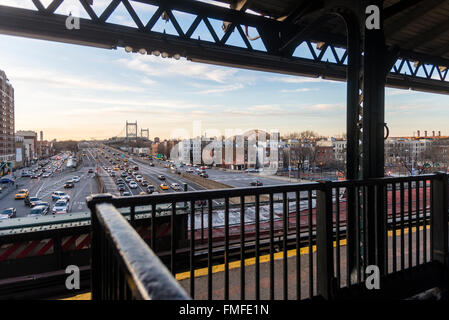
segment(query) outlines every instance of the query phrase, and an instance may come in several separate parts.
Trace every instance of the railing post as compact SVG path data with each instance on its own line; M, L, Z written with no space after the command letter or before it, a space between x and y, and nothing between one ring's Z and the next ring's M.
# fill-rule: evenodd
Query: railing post
M332 192L331 181L323 181L321 184L321 188L317 189L316 210L316 235L317 257L317 290L318 295L327 300L332 299L334 296L333 292L334 274L333 251L333 214Z
M87 205L90 210L91 216L91 300L101 300L103 291L101 290L103 284L101 283L102 263L101 265L102 257L105 253L101 249L102 236L101 233L101 228L99 225L97 214L96 204L100 202L105 202L109 201L114 197L110 194L100 194L91 196L86 199Z
M386 243L385 241L387 232L385 227L387 222L387 215L385 199L386 199L386 186L383 182L375 185L374 190L374 198L375 204L374 215L375 213L374 222L374 230L367 230L370 232L374 232L375 236L374 261L375 265L377 265L382 275L386 274L388 267L386 264ZM369 260L368 263L372 264L373 260Z
M437 178L432 180L432 206L433 210L431 220L433 250L431 254L432 260L440 262L445 266L449 266L448 255L448 175L443 172L437 172Z

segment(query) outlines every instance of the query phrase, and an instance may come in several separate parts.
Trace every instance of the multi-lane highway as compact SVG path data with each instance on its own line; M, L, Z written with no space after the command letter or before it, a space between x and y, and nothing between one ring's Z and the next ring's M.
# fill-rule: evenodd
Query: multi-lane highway
M122 196L124 192L129 192L130 195L137 195L143 192L147 193L147 186L143 186L142 183L136 181L136 177L129 173L127 170L135 171L147 181L148 185L152 185L155 187L155 191L160 193L165 192L180 192L184 191L184 184L187 184L187 191L203 190L203 187L184 178L177 174L172 173L170 170L162 166L162 164L155 160L155 166L150 166L149 162L144 161L126 156L127 162L124 161L125 158L115 150L108 148L91 148L87 152L98 159L96 159L97 165L100 166L110 174L116 183L118 188L118 181L121 177L124 181L125 177L121 175L125 172L137 185L137 188L132 189L129 183L123 183L125 186L125 190L121 191ZM170 186L175 183L179 185L181 189L175 190L170 187ZM168 186L168 190L163 190L159 187L163 182ZM157 177L161 175L165 176L165 180L161 180ZM132 170L134 166L138 166L138 170ZM119 170L114 170L115 167Z
M70 197L68 204L68 212L84 212L88 210L85 201L86 197L90 195L98 192L98 187L93 173L89 173L89 168L94 168L95 164L95 159L88 154L84 157L78 169L67 167L67 160L68 154L60 154L58 159L54 158L50 160L48 164L41 168L36 165L29 168L19 170L14 174L18 177L15 182L17 189L27 189L29 192L29 197L37 197L50 204L50 213L55 202L51 200L53 191L62 191L67 193ZM0 206L1 210L8 208L16 208L16 217L23 217L28 215L31 209L29 206L26 206L24 200L14 200L15 190L0 200ZM23 171L29 171L36 170L39 174L43 169L46 171L36 178L26 177L21 177ZM79 182L74 183L74 187L69 189L64 189L64 184L68 181L72 180L74 176L79 176Z
M165 183L170 186L173 183L177 183L182 186L186 182L189 191L200 190L205 189L205 188L175 173L166 166L171 166L171 163L167 161L152 160L155 166L150 166L148 160L144 160L137 156L133 157L123 152L107 147L102 150L109 159L103 159L103 163L109 164L111 157L116 158L118 154L122 154L129 159L127 163L139 166L139 173L144 176L147 181L151 184L158 185L164 181L158 179L158 175L164 175L166 178ZM292 183L287 180L273 178L268 175L260 174L250 174L243 171L233 171L214 168L212 169L207 169L208 179L215 180L231 187L250 187L252 182L260 181L265 186L287 184ZM185 172L190 169L193 169L193 174L197 174L197 170L198 168L185 165L181 167L177 167L178 171ZM137 190L131 194L139 193L142 190ZM175 192L171 189L165 192Z

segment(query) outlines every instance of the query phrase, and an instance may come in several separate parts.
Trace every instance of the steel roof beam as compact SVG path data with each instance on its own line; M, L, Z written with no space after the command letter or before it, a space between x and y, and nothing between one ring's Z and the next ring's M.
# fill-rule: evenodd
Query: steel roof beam
M448 31L449 31L449 18L441 23L432 28L426 32L415 38L411 41L409 41L403 44L403 48L408 49L412 49L421 47L439 37Z
M112 49L119 47L130 46L137 50L143 48L171 53L178 53L193 61L264 71L295 75L314 77L320 77L340 81L346 81L346 68L345 64L330 63L316 59L309 59L286 56L231 46L155 32L143 32L136 28L106 23L100 23L87 19L80 19L81 30L66 30L65 23L67 16L54 14L50 15L31 10L0 6L0 33L25 37ZM440 92L445 94L449 93L449 81L442 81L390 72L387 78L387 85L409 89ZM436 57L430 57L410 52L400 52L400 58L419 60L423 63L432 63L439 66L449 66L449 61ZM324 34L312 34L308 41L315 39L326 42L333 46L333 36Z
M402 0L386 8L384 8L384 19L386 20L414 6L419 3L425 1L423 0Z
M407 26L426 14L428 12L437 8L441 4L446 0L426 0L418 4L404 16L395 20L396 21L388 24L389 20L385 20L385 33L386 37L390 38Z
M315 8L317 7L317 4L321 5L319 1L310 1L302 0L292 12L287 16L286 17L278 18L279 21L283 21L285 23L292 23L294 24L305 15L307 14Z

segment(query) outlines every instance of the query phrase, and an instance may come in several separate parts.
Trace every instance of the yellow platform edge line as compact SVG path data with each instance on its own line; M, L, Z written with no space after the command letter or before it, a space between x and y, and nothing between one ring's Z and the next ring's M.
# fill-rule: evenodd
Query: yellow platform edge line
M199 277L203 276L208 275L208 267L194 270L194 277ZM191 278L190 277L190 271L185 272L176 274L175 278L179 281ZM217 273L225 271L225 264L220 264L212 267L212 273ZM233 269L240 268L241 262L240 260L229 263L229 270ZM244 260L244 266L250 266L255 264L255 258L249 258ZM270 255L268 254L259 257L260 263L265 263L270 261ZM300 255L304 255L309 254L309 246L300 248ZM292 249L287 251L287 257L291 257L296 256L296 249ZM278 252L274 254L274 260L278 260L283 258L283 252ZM346 246L346 239L342 239L340 242L340 246ZM405 225L404 230L404 234L408 234L409 230ZM394 232L390 230L388 233L388 237L392 237ZM401 230L396 230L396 235L399 236L401 235ZM316 252L316 247L315 244L312 248L312 252ZM416 232L416 227L412 227L412 232ZM333 246L335 249L336 245L336 241L334 241ZM423 230L423 226L420 226L419 230ZM425 228L429 229L430 225Z
M88 293L79 294L71 297L60 299L58 300L91 300L91 292L86 292Z
M81 294L71 297L62 299L59 300L91 300L91 293L89 292ZM208 268L203 268L194 270L194 276L199 277L204 276L208 274ZM190 272L184 272L176 274L176 280L180 281L181 280L190 279ZM225 269L223 264L212 266L212 273L223 272ZM241 263L240 260L229 263L229 270L239 268ZM270 261L270 255L264 255L259 258L260 263L265 263ZM249 258L244 260L245 262L245 266L250 266L255 264L255 258ZM302 247L300 250L300 255L305 255L309 253L309 247ZM287 257L291 257L296 256L296 249L292 249L287 251ZM283 252L278 252L274 254L274 260L278 260L283 258ZM345 246L347 242L345 238L340 241L340 246ZM409 230L406 226L404 229L404 234L408 234ZM388 236L392 237L394 231L388 231ZM399 236L401 235L401 230L396 230L396 235ZM316 252L316 247L314 244L312 247L312 252ZM412 227L412 232L416 232L416 227ZM423 226L420 226L418 230L423 231ZM334 241L332 246L336 247L336 241ZM430 226L426 226L426 229L430 229Z

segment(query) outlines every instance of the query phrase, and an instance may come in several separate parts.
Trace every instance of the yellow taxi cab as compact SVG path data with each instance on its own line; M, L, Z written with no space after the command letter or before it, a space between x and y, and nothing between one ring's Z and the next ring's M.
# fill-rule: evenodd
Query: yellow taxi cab
M138 194L140 195L146 195L147 193L143 191Z
M120 169L118 167L114 167L113 169L114 171L118 171Z
M15 200L19 199L23 199L29 195L29 191L26 189L21 189L15 194L14 198Z
M168 185L164 184L161 184L160 187L162 190L168 190L169 189Z
M129 159L124 158L123 161L124 162L126 163L128 160Z

